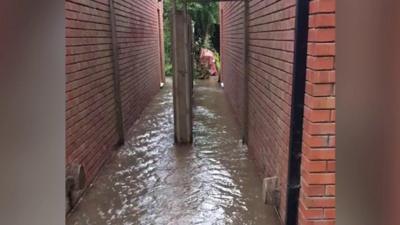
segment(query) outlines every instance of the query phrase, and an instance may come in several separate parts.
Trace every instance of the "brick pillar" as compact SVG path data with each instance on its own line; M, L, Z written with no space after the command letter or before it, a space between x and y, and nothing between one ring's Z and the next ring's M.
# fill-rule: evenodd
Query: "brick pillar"
M331 225L335 224L336 212L335 205L335 182L336 184L335 171L336 158L335 156L336 148L335 139L336 135L335 126L335 30L335 0L310 0L309 31L306 86L303 134L302 164L301 167L301 187L299 203L299 225Z

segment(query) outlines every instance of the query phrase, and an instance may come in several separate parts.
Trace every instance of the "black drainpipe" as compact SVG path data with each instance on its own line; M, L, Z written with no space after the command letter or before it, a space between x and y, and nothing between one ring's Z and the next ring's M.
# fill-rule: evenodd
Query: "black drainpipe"
M294 225L298 224L298 208L299 202L300 180L301 153L302 145L304 102L306 73L307 53L308 31L309 0L296 0L296 7L295 32L294 55L293 80L292 85L291 125L290 130L289 155L288 178L287 194L286 225Z

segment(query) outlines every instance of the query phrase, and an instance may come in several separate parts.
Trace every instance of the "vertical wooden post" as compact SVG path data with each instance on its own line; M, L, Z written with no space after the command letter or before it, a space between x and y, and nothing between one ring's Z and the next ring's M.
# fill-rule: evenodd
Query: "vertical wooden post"
M192 20L190 15L186 11L187 31L188 36L186 45L187 47L187 67L188 75L189 75L186 81L187 81L187 89L188 98L187 96L188 116L188 121L190 128L188 136L189 139L190 137L190 143L192 143L193 139L192 129L193 129L193 98L193 69L194 57L192 49L193 47L193 37ZM184 8L187 9L187 7Z
M112 37L112 57L114 73L113 74L113 85L115 105L116 121L117 130L119 137L118 144L120 145L124 143L124 135L123 122L122 107L120 91L120 82L119 78L120 76L118 58L118 53L116 29L115 13L114 6L114 2L113 0L109 0L110 14L111 33Z
M175 9L175 1L173 1L173 9L172 20L173 30L172 28L173 66L174 73L173 82L174 117L175 135L175 143L192 143L192 75L191 71L192 69L191 62L192 64L191 47L191 23L189 18L185 11Z
M162 4L159 4L159 8L157 10L158 23L159 41L159 45L160 51L159 49L160 59L160 65L161 69L160 74L160 87L162 87L164 85L165 81L165 75L164 52L164 46L163 39L164 41L163 31L162 14L162 10L161 8Z
M243 96L242 117L242 140L244 144L247 144L248 140L248 117L249 105L248 101L249 95L248 91L249 81L249 60L248 62L249 56L249 33L248 35L249 29L249 0L244 0L244 61L244 75Z
M219 73L218 82L220 82L223 87L223 70L224 64L221 62L223 62L224 52L223 42L224 38L224 29L223 31L224 25L224 13L223 9L221 9L223 3L220 2L219 4L220 12L219 16L220 24L220 69Z

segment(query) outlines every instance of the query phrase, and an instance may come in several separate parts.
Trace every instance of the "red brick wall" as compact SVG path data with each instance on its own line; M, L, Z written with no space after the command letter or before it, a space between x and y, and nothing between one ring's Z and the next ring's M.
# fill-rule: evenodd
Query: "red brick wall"
M249 118L249 141L248 139L249 150L255 155L259 167L265 177L275 176L279 177L281 194L280 203L278 210L283 219L286 215L286 192L288 169L289 142L290 124L291 100L291 88L293 67L295 0L270 1L258 0L250 1L249 22Z
M113 89L113 72L110 15L109 0L66 0L65 4L66 26L66 103L67 107L66 118L66 163L76 162L83 164L89 183L108 157L118 140L116 125L115 103ZM154 1L126 0L115 0L115 7L119 55L120 76L122 105L125 131L129 129L146 104L158 90L161 72L160 63L160 54L158 22L157 13L158 3Z
M263 177L279 176L281 197L278 211L282 220L286 217L286 189L287 183L292 85L296 0L250 0L249 19L249 57L248 61L249 85L248 114L249 128L248 146ZM335 52L335 35L334 0L311 0L310 5L310 20L304 119L303 154L301 173L301 190L299 208L299 221L303 224L312 224L311 220L317 224L331 224L334 218L335 206L334 192L335 176L335 94L334 90L335 82L334 58ZM244 71L241 65L240 54L243 50L243 45L235 43L242 38L243 25L232 18L239 18L243 16L243 6L238 3L221 3L221 39L223 78L225 85L225 91L235 110L241 107L242 99L238 96L242 89ZM235 113L240 115L240 111Z
M220 14L221 12L220 23L222 24L220 34L222 39L220 48L221 52L222 78L225 88L228 101L231 103L236 118L241 125L242 121L242 112L244 92L243 93L244 83L244 16L243 18L244 11L243 2L232 2L230 3L220 3Z
M291 94L292 70L293 61L295 0L270 1L260 0L251 0L249 4L249 63L248 67L249 71L249 112L248 116L249 126L248 146L256 161L258 167L263 177L278 176L281 184L281 203L279 207L279 212L282 218L285 218L286 197L286 188L288 168L288 160ZM244 83L241 61L226 60L232 58L225 48L222 54L224 73L225 90L228 96L233 96L233 103L241 106L241 99L235 96L240 91L239 87ZM235 45L230 43L240 36L234 33L229 36L223 35L221 43L222 48L233 45L229 52L237 52L243 57L243 45ZM221 7L225 14L222 19L227 27L232 26L226 16L232 14L238 14L241 19L244 14L242 10L235 9L231 6L239 3L224 3ZM240 66L240 77L237 70L232 69Z
M335 120L335 47L335 0L311 0L310 5L308 51L304 118L303 137L301 182L302 190L301 188L299 207L299 220L301 225L330 225L335 224L336 213L335 206L335 151Z
M138 117L146 104L150 101L152 97L159 89L161 73L160 56L159 26L158 21L158 5L155 0L151 1L132 0L128 1L124 0L115 0L115 10L116 16L119 57L120 76L122 108L124 121L124 127L126 132L131 128L134 122Z

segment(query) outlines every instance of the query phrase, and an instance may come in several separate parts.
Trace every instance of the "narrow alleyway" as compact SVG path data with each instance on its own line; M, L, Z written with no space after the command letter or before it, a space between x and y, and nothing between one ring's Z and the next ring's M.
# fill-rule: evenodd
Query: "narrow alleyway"
M278 224L274 209L263 204L261 198L261 181L256 172L253 161L249 159L246 147L241 144L239 130L222 91L213 79L202 81L195 81L194 90L194 140L193 147L175 146L173 141L174 137L171 84L171 80L167 80L167 84L144 111L140 119L136 122L132 131L132 138L118 151L113 159L103 168L98 177L67 221L68 225L139 224L147 225L156 224L186 225L193 224L254 224L273 225Z

